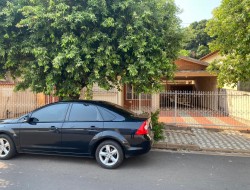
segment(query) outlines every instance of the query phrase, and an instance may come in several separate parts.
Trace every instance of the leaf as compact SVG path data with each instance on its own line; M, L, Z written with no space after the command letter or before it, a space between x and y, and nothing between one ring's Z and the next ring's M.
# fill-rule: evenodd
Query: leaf
M207 24L207 31L209 35L213 37L216 36L216 38L210 44L210 48L213 50L219 50L223 58L214 62L208 67L209 71L217 74L220 88L226 84L229 85L236 85L240 82L248 81L250 74L250 62L249 58L250 52L249 46L250 42L249 32L250 24L250 17L249 13L250 5L250 0L229 0L223 0L221 4L218 8L214 10L213 17Z
M72 1L66 0L52 1L24 0L14 0L0 3L0 53L0 74L10 72L13 76L22 79L16 88L21 89L31 88L34 92L54 93L56 87L55 94L63 98L68 97L78 97L82 88L91 86L95 83L104 88L108 89L130 83L136 87L137 91L144 91L151 92L159 89L162 77L172 78L175 70L171 65L176 58L181 47L182 33L177 15L178 10L172 0L145 0L141 1L127 0L103 1L91 0L87 1L77 0ZM120 84L118 85L117 76L121 77Z

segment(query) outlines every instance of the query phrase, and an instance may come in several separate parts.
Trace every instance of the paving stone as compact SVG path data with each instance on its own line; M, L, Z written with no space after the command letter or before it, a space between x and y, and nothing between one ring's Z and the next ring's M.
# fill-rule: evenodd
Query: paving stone
M232 131L228 130L217 132L205 129L198 128L192 127L189 133L182 130L178 130L178 128L166 131L166 137L164 142L168 144L189 145L196 145L202 149L211 148L224 150L230 150L228 149L235 150L250 151L250 138L247 136L238 131Z

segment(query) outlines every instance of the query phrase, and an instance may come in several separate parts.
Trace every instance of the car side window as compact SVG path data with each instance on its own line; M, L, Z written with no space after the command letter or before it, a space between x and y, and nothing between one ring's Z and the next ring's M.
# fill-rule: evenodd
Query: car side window
M111 121L115 119L117 117L113 114L108 110L104 108L100 107L98 107L102 116L104 121Z
M28 114L27 114L25 115L24 115L19 118L18 119L18 123L21 123L25 121L25 119L29 118L28 117Z
M64 121L68 106L68 104L57 104L49 106L40 109L32 113L31 118L33 118L33 121L36 122L60 122Z
M78 104L73 104L71 110L69 117L69 121L102 121L102 119L96 106L86 104L76 103Z

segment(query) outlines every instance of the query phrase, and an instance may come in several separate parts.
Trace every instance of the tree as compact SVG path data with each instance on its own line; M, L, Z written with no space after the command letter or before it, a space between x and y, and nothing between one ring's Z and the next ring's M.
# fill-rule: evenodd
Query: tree
M6 37L13 43L1 42L5 45L1 47L2 57L1 63L5 69L10 71L14 77L20 79L17 88L22 89L30 88L36 92L52 93L56 87L56 95L63 97L78 98L83 87L90 88L95 83L106 89L117 87L122 84L132 83L139 93L160 89L162 77L171 78L175 70L174 61L177 57L181 39L180 22L176 16L177 8L172 0L85 0L12 0L11 2L5 1L4 8L0 12L10 24L4 23L0 38Z
M3 47L3 38L1 38L4 34L4 30L3 32L2 27L3 29L5 25L4 18L1 13L0 15L0 36L1 36L0 38L0 63L2 63L6 60L4 60L5 56L4 58L4 52L2 47L1 49L2 46ZM4 75L6 72L3 67L3 64L0 64L0 79L5 77L4 76ZM0 1L0 10L2 10L4 6L5 5L3 1Z
M189 51L189 56L194 58L198 58L198 59L211 52L209 50L208 44L212 39L205 31L207 20L200 20L202 21L192 23L186 28L184 28L184 32L186 37L183 49Z
M250 37L249 33L250 27L250 0L223 0L221 4L218 8L214 10L213 14L213 18L208 22L207 27L208 34L212 37L216 37L214 41L211 42L210 47L213 50L219 50L219 53L224 57L220 60L214 62L209 66L209 70L213 73L217 74L218 78L219 86L222 87L226 84L231 85L236 85L239 81L243 82L249 80L250 72L250 50L249 46L250 42Z
M29 57L24 58L24 54L21 54L20 51L22 50L25 30L16 27L17 22L22 19L22 15L18 11L19 8L21 8L20 4L24 4L25 0L18 0L20 1L14 0L1 0L0 3L0 78L4 78L5 76L8 71L13 74L13 78L16 74L16 76L20 76L20 71L22 70L18 67L23 64L23 61Z
M210 53L209 47L204 45L200 45L196 51L196 57L199 58L200 58L208 54L209 53Z
M3 78L5 78L6 70L3 63L6 63L7 59L6 55L7 55L5 50L7 49L8 42L7 37L8 39L8 28L11 28L11 25L7 22L6 15L8 15L9 14L7 10L6 9L7 1L0 1L0 36L0 79ZM11 17L10 18L11 20Z

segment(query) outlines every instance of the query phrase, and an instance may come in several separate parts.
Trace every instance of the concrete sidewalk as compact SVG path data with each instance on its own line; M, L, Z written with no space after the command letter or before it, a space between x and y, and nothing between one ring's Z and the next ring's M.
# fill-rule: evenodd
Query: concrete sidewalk
M250 154L250 131L242 131L218 129L209 129L193 127L188 127L184 128L182 127L166 126L165 133L165 140L158 142L154 144L154 148L164 149L179 150L202 151L218 152L231 153L239 153Z

